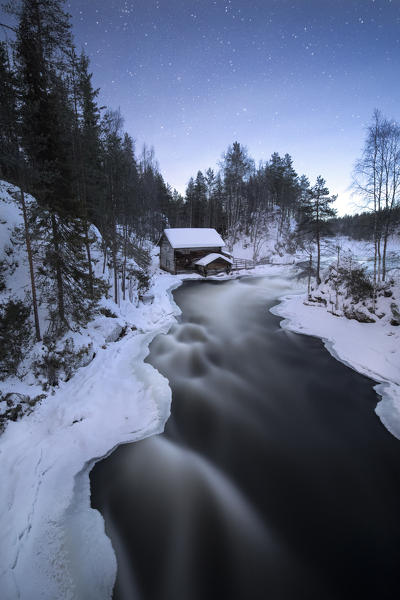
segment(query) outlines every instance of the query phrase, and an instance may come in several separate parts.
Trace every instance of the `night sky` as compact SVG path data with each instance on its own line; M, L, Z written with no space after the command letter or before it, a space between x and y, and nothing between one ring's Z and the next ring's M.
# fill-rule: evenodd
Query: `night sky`
M72 0L65 3L72 17L76 46L85 49L91 59L95 85L101 88L100 103L120 109L125 119L125 129L134 137L138 152L144 142L153 146L163 174L168 183L183 193L190 176L210 166L216 168L226 147L236 139L245 145L256 161L269 158L273 151L292 154L297 172L307 174L313 181L318 174L323 174L332 193L339 193L342 207L348 201L352 167L362 148L366 127L376 106L388 117L398 118L400 82L400 0Z

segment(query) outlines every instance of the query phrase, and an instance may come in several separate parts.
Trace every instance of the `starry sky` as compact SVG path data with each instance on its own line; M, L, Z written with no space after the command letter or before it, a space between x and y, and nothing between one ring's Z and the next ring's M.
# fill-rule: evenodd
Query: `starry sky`
M217 168L223 152L235 139L245 145L256 161L268 159L272 152L291 153L297 173L308 175L313 183L318 173L324 177L331 192L339 194L339 210L352 211L349 187L354 162L361 152L366 129L375 107L391 118L399 118L400 66L400 0L68 0L65 5L71 15L77 49L84 48L91 60L95 86L101 88L100 103L121 110L125 120L125 129L134 137L138 152L143 143L154 146L157 158L166 181L183 193L190 176L209 167Z

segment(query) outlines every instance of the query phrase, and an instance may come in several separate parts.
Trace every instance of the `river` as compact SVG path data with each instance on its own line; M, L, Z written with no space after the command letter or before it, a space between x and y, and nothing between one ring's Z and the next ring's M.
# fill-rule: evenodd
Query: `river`
M386 431L373 410L378 399L369 380L334 359L318 339L295 334L279 328L280 319L269 312L279 296L293 289L293 282L273 276L221 282L185 282L173 295L183 314L167 335L158 336L151 345L148 361L168 378L172 391L172 413L163 434L120 447L93 469L91 476L92 506L101 510L118 559L118 574L113 597L118 600L340 600L396 598L400 587L400 443Z

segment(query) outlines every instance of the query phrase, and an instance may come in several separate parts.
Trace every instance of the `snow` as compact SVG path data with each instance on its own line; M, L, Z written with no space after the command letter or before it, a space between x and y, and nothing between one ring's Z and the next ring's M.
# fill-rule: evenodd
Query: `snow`
M95 340L96 358L86 367L80 369L70 381L61 383L60 387L30 414L19 421L10 423L0 439L1 478L8 483L0 488L0 524L2 535L0 546L0 584L4 600L41 598L51 600L70 600L111 598L116 572L115 554L105 532L102 516L90 507L89 473L95 461L110 453L118 444L138 440L161 431L170 411L171 392L167 380L148 364L143 362L150 342L157 334L167 332L179 311L172 298L171 290L179 285L183 279L193 279L199 276L174 276L158 270L151 291L155 298L154 303L137 307L127 302L122 304L118 318L96 319L90 334L100 336ZM364 324L331 315L323 308L304 305L302 296L283 297L281 304L272 311L284 317L283 326L298 332L322 337L329 351L338 359L379 382L375 390L384 397L377 407L377 413L390 431L400 437L400 389L398 352L400 332L390 325ZM128 333L123 339L102 348L101 344L120 321L122 315L138 328ZM259 266L248 275L288 275L288 269L281 266Z
M101 303L117 316L98 316L83 330L70 335L77 347L90 346L96 357L87 365L79 369L69 381L60 381L59 387L19 421L9 423L0 438L0 531L0 587L2 600L30 600L38 598L45 600L98 600L111 597L116 571L116 561L111 542L105 534L102 516L90 507L89 473L95 462L111 452L119 444L138 440L162 431L170 412L171 392L167 380L144 360L151 340L160 333L166 333L180 312L170 293L184 279L201 279L199 275L173 276L154 267L155 276L149 294L154 296L154 303L146 305L121 300L118 307L109 299ZM284 297L274 312L284 317L283 326L298 332L321 337L329 351L340 360L374 379L378 384L375 388L383 398L376 410L385 426L400 439L400 327L392 327L387 319L373 324L364 324L331 315L324 308L304 305L302 296ZM23 298L28 287L29 275L23 249L10 251L9 240L15 225L22 225L20 210L7 192L14 188L0 184L0 258L16 265L7 281L6 294L12 293ZM225 244L214 229L169 229L175 247L219 247ZM14 378L1 383L0 388L32 396L41 393L41 389L28 375L21 380ZM257 276L270 274L288 276L284 266L259 266L251 271L239 273ZM229 279L236 276L223 274L211 279ZM112 272L104 274L112 284ZM123 328L127 334L117 341ZM46 317L42 307L41 324Z
M110 541L104 534L104 523L99 513L90 508L89 472L97 457L103 457L118 444L143 438L161 431L169 415L171 394L167 380L152 367L143 362L153 337L168 330L179 310L173 302L170 290L180 284L180 279L167 274L160 274L151 290L155 297L155 304L137 307L134 321L138 328L117 343L97 349L96 358L86 367L80 369L70 381L62 383L52 396L47 397L31 414L16 422L10 422L0 439L1 479L8 484L0 487L0 526L2 533L0 548L0 584L4 600L41 598L56 599L91 599L110 598L116 573L115 557Z
M87 358L69 381L60 380L59 386L45 396L32 412L16 422L10 421L0 437L0 531L0 596L2 600L26 599L71 600L111 598L116 572L116 563L113 549L105 531L102 516L90 507L89 472L96 460L108 454L120 443L137 440L162 431L170 410L171 393L167 380L143 360L153 337L168 330L179 312L170 292L182 279L157 270L157 275L149 292L154 296L154 303L147 305L137 302L137 294L117 305L104 298L101 303L111 316L99 315L83 329L67 333L76 350L89 347ZM24 244L13 244L14 228L23 226L21 211L13 196L19 190L4 182L0 182L0 259L7 263L6 288L0 295L0 301L13 297L24 298L29 288L29 272ZM36 343L23 363L19 375L0 382L0 391L7 393L15 392L32 398L44 392L32 374L32 360L43 352L42 343ZM47 309L44 303L39 308L42 331L46 328ZM95 252L97 275L102 275L101 253ZM104 278L112 283L112 274L106 266ZM1 401L0 410L5 411L8 405ZM27 195L26 203L35 201Z
M9 274L7 285L8 289L4 290L0 295L0 299L4 299L12 288L13 295L20 299L24 298L27 288L26 284L29 282L29 276L28 265L24 263L16 253L12 242L15 241L14 227L23 228L23 222L22 211L10 194L18 194L18 188L0 180L0 261L4 261L7 267ZM31 199L27 194L26 200L27 204Z
M171 229L165 229L164 232L169 242L174 249L187 248L196 248L219 247L225 246L225 243L215 229L209 228L175 228Z
M216 253L212 253L200 259L194 263L195 265L204 266L205 266L218 259L222 259L228 263L233 264L233 261L229 258L228 257L221 254Z

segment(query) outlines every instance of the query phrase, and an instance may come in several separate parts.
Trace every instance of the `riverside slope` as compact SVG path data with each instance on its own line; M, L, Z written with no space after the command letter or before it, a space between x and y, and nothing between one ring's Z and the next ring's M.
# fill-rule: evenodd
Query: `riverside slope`
M174 303L170 291L181 282L168 274L157 277L152 292L156 296L154 305L139 307L134 324L145 333L131 332L120 341L98 350L95 359L86 367L80 369L70 381L61 384L52 396L47 397L31 414L16 422L10 422L0 440L0 468L2 483L0 490L0 525L2 533L0 547L0 587L2 600L71 599L98 599L111 597L116 571L116 562L111 543L104 533L104 523L99 513L90 508L89 472L97 458L103 457L119 444L134 441L162 431L170 410L171 393L167 380L148 364L144 363L149 344L156 335L168 330L179 310Z

